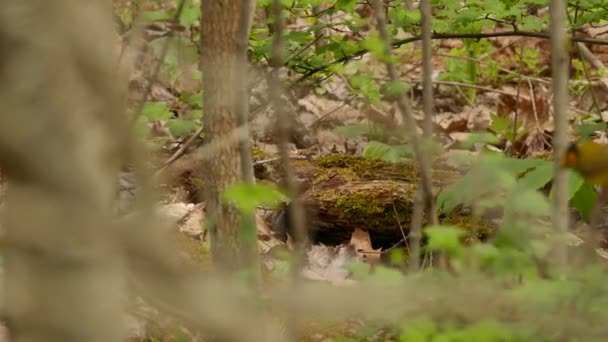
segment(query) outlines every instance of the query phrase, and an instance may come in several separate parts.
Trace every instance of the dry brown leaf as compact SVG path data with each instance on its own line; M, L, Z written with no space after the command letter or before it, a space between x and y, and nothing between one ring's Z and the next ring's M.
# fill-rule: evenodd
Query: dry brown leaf
M354 247L357 254L359 260L370 264L374 264L380 261L380 257L382 248L377 249L373 249L369 233L358 228L356 228L353 232L351 236L350 244Z
M445 113L437 114L435 117L437 124L444 132L463 132L467 130L469 120L469 116L466 112L457 113L443 112Z

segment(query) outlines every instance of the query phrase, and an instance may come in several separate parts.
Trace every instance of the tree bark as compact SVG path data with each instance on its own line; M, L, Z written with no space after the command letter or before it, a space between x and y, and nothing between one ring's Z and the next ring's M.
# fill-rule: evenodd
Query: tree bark
M118 104L113 52L114 40L109 2L101 1L59 0L54 1L39 0L24 2L4 2L0 16L0 164L9 181L3 218L3 254L5 258L6 274L4 278L3 303L13 341L117 341L126 339L122 317L125 288L119 249L109 218L116 193L116 183L124 137L120 132L127 126Z
M201 67L203 75L204 115L203 119L205 139L209 141L228 134L237 128L238 124L236 112L237 98L239 92L235 85L238 75L238 36L242 0L210 0L201 2L202 17L201 24ZM216 157L206 159L203 167L205 171L204 184L204 193L208 212L215 222L210 229L212 252L216 265L227 271L237 270L243 263L240 250L241 215L236 207L222 202L221 195L232 184L242 181L241 172L241 163L238 145L224 145ZM249 19L247 34L251 23Z

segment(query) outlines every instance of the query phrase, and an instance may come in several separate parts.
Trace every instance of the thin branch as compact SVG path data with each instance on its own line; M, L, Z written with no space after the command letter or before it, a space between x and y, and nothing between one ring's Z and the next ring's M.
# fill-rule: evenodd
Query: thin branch
M249 35L252 17L250 12L254 10L252 0L241 0L241 7L236 40L236 75L234 78L234 86L236 90L235 113L237 121L237 125L243 127L249 132L249 101L248 84L249 78L247 53L249 42ZM254 289L257 288L260 276L259 272L258 257L258 252L255 213L247 214L241 212L241 221L242 231L240 235L242 265L248 268L251 273L250 283ZM253 184L255 183L251 150L251 140L249 134L241 137L239 144L239 151L241 170L241 179L244 184Z
M159 169L159 171L165 168L174 162L182 156L184 155L187 148L191 146L194 142L200 135L203 131L203 126L201 126L198 130L191 135L180 147L171 157L167 159Z
M293 59L317 43L320 39L324 37L324 35L323 34L319 34L310 42L306 45L295 52L285 60L284 65L286 65Z
M546 33L526 31L503 31L501 32L483 33L469 34L465 33L461 34L435 33L431 35L431 40L444 39L466 39L464 38L479 39L515 36L545 39L550 39L550 35ZM369 53L369 50L365 49L361 49L353 53L311 70L304 74L294 82L297 84L302 82L315 74L326 70L331 66L336 64L345 63ZM578 37L573 37L570 39L574 42L579 42L600 45L608 45L608 40ZM398 40L390 44L394 49L410 43L421 40L423 36L415 36L409 38Z
M588 89L590 93L593 103L593 107L595 110L597 115L601 118L601 111L598 100L596 91L594 90L589 69L585 62L589 63L599 71L603 71L605 67L602 61L593 54L584 44L580 43L576 43L576 47L583 62L582 64L583 68L584 76L588 84ZM608 88L608 83L606 78L600 78L601 83Z
M565 153L567 142L568 118L567 114L568 102L568 48L572 42L566 32L566 11L565 0L551 0L550 5L551 29L551 62L553 85L553 111L555 128L553 138L554 155L559 157L554 158L554 176L553 185L555 189L552 218L554 230L558 234L565 234L568 230L569 223L568 200L568 179L566 171L562 166L560 157ZM557 265L561 268L560 275L567 264L567 247L561 242L557 247Z
M270 163L277 161L281 161L283 159L280 157L274 157L276 158L272 158L256 161L253 164L253 166L257 166L265 164ZM288 158L292 159L297 160L305 160L309 159L305 156L291 156Z
M407 128L411 134L414 152L420 168L420 185L422 189L423 200L429 209L434 208L434 203L430 204L434 199L431 182L431 177L430 164L426 154L423 149L422 140L419 136L416 129L416 122L414 118L407 98L405 94L401 92L397 99L397 105L400 113ZM376 21L377 28L381 38L384 43L384 56L387 60L385 64L388 76L391 82L399 82L399 78L393 63L388 60L391 55L391 51L390 36L388 32L387 27L383 2L379 0L373 0L372 4L375 9ZM437 224L438 221L435 213L430 211L428 216L431 224ZM421 227L413 227L412 224L411 231L421 231ZM418 223L422 226L422 221ZM412 255L416 252L412 250ZM427 134L431 133L427 131Z
M160 71L161 67L165 60L169 49L170 44L174 34L174 29L175 28L171 27L162 47L160 55L158 60L156 64L153 69L153 71L147 81L146 87L140 100L137 104L135 108L134 115L131 120L131 127L133 127L138 118L141 114L147 100L151 93L153 86L157 79ZM176 11L172 19L172 23L177 24L179 23L179 19L183 10L185 4L185 0L180 0Z
M424 147L432 142L433 112L433 104L432 55L431 24L432 18L430 0L421 0L420 4L422 37L423 101L423 111L424 115L423 126L423 134L422 147L419 152L425 155ZM425 208L432 224L437 224L437 218L434 199L430 190L430 179L431 177L429 165L421 168L421 173L426 173L426 177L421 177L415 196L414 207L414 213L410 230L410 240L411 250L409 267L410 271L418 271L420 266L420 247L422 235L423 217L424 217L422 209Z
M520 103L521 83L522 79L523 59L523 47L518 50L516 49L517 54L519 62L519 68L516 95L516 100L514 116L513 121L513 128L511 146L510 145L511 153L510 153L513 157L515 150L515 145L517 136L518 128L519 113ZM531 95L532 99L532 103L535 108L535 98Z
M305 247L308 243L306 231L306 221L303 207L298 196L298 186L291 163L289 159L288 146L290 127L290 122L283 102L281 84L279 76L280 68L284 65L283 58L284 51L283 32L282 4L280 0L273 0L272 4L273 26L273 38L271 52L271 70L268 81L270 97L274 107L279 138L278 148L283 167L285 183L291 198L288 225L293 225L295 244L295 255L292 260L291 269L292 276L291 281L291 290L296 294L298 289L298 280L304 261ZM299 340L297 332L297 315L294 305L289 305L287 317L287 328L291 340L295 341Z

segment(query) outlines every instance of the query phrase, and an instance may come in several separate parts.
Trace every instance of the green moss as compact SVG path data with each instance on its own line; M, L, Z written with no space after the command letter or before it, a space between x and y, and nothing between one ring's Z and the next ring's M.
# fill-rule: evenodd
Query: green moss
M377 159L373 159L347 154L328 154L319 157L315 162L319 169L315 178L315 182L320 182L328 179L331 175L338 174L346 181L369 180L379 179L388 180L399 180L412 183L417 182L417 171L413 165L404 163L393 163Z
M269 159L273 157L273 155L267 152L261 148L254 146L251 148L252 158L255 161Z
M445 224L450 224L464 228L467 232L467 234L464 238L465 243L471 243L485 240L494 234L495 230L493 226L487 222L475 217L469 216L460 215L456 213L440 221Z
M400 225L409 223L412 210L413 186L409 184L405 184L386 182L379 184L353 189L344 189L337 191L334 189L323 191L317 191L314 195L320 202L330 202L337 211L340 218L352 223L364 226L371 230L380 231L388 229L391 230Z

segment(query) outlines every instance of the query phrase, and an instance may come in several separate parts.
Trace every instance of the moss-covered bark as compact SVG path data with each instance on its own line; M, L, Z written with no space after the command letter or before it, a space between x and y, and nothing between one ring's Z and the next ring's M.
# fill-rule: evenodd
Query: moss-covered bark
M394 163L352 155L338 154L329 154L312 161L296 161L295 166L299 177L308 181L308 190L303 193L303 201L308 211L308 225L313 232L316 240L326 243L341 243L347 241L355 228L361 228L369 232L375 247L392 245L408 233L419 171L413 163ZM467 240L474 240L487 234L490 228L485 224L454 213L449 217L442 218L442 222L461 225L468 229ZM433 171L433 185L436 194L443 187L460 177L460 173L436 165Z

